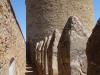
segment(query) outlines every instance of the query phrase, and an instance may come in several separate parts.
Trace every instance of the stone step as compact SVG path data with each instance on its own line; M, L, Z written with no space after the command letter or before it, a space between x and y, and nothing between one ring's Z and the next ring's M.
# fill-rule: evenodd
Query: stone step
M31 64L26 64L26 71L25 75L35 75L33 71L33 68Z

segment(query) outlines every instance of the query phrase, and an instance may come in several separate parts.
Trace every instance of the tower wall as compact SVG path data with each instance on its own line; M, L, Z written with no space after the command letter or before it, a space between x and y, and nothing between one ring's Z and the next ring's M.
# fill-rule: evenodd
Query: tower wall
M27 42L30 43L36 42L44 39L44 37L51 35L55 29L57 29L61 31L62 31L62 30L66 23L67 19L71 16L77 16L84 26L86 30L87 29L90 33L92 29L94 24L94 20L93 5L93 1L91 0L26 0L27 12Z

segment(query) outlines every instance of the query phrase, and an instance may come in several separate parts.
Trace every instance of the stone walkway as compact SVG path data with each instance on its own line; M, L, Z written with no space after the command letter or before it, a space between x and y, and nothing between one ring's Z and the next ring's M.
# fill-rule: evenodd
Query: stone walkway
M26 67L26 74L24 75L37 75L35 67L31 67L33 66L31 64L27 64Z

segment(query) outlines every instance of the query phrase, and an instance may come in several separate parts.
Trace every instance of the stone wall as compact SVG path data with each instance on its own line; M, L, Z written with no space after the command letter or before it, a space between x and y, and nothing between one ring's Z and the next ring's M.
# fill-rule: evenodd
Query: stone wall
M53 36L45 37L45 40L43 40L39 42L37 42L35 49L36 50L31 50L31 59L33 59L32 61L36 66L36 70L37 68L38 75L100 75L100 59L99 61L100 55L100 19L98 20L96 25L93 30L91 36L89 37L90 34L87 33L89 33L84 27L78 19L77 17L73 16L69 18L61 34L58 30L56 30L54 31L52 35Z
M23 75L25 74L26 58L26 52L25 41L21 31L18 23L14 14L13 10L11 6L10 0L0 0L0 75L9 75L9 68L11 64L13 61L14 59L15 63L15 75Z
M99 61L100 57L100 18L97 22L97 23L94 28L92 33L88 40L87 45L86 51L88 63L87 75L100 75L100 59Z
M52 35L53 31L56 29L57 29L61 32L63 30L64 26L65 25L67 21L70 16L77 16L85 28L86 29L91 33L92 31L92 29L94 25L94 21L93 4L93 0L26 0L26 13L27 11L26 16L27 30L26 32L27 36L26 38L28 50L26 51L30 54L27 56L31 55L30 52L30 51L35 50L36 41L37 42L38 42L42 40L44 40L44 38L50 35ZM34 53L33 55L35 55Z
M36 61L35 62L36 67L38 74L39 75L86 75L87 73L87 59L85 51L86 49L86 45L88 38L88 33L86 29L84 27L80 22L77 17L76 17L73 16L69 18L64 28L62 33L60 33L57 29L53 32L52 36L46 37L44 38L46 39L39 42L38 41L35 48L35 52L34 50L31 50L31 59L34 59L33 61L32 62ZM34 58L33 55L34 57L33 53L34 55L35 53L35 60Z
M51 35L55 29L59 29L57 30L62 31L62 28L63 30L65 23L66 25L66 22L70 16L77 16L82 23L86 30L87 29L91 34L92 29L94 25L94 21L93 4L93 0L26 0L27 14L27 41L31 47L34 41L36 43L38 41L44 40L45 37Z

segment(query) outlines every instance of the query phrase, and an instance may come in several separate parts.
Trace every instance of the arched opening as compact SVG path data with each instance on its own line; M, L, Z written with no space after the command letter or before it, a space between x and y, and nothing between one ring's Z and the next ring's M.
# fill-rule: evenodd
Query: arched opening
M11 58L10 62L9 71L9 75L15 75L15 62L14 58Z

